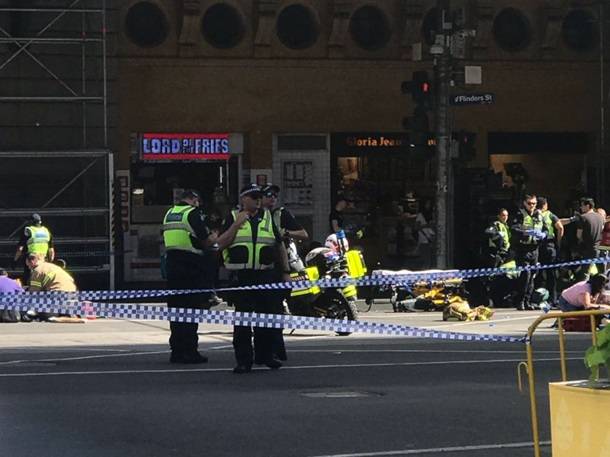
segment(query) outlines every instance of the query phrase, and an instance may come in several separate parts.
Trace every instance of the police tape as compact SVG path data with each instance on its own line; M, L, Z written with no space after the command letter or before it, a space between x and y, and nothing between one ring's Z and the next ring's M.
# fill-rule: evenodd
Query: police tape
M507 335L480 334L451 332L394 324L288 315L181 308L172 308L164 306L124 303L101 303L69 301L61 304L54 303L36 304L33 309L40 313L78 315L85 318L93 316L111 318L145 320L164 320L187 323L203 323L233 326L244 326L324 331L331 331L341 333L367 333L371 334L474 342L479 341L513 343L524 343L526 338ZM13 301L4 301L0 308L24 312L32 310L32 304L22 296L13 295Z
M386 275L374 275L357 278L344 277L340 278L325 278L313 281L307 280L299 280L251 285L217 288L183 289L146 290L90 291L68 292L32 292L28 294L39 303L54 297L58 297L64 300L74 299L79 300L101 301L112 300L134 300L156 298L163 298L176 295L195 294L215 292L236 292L252 290L275 290L301 288L308 288L315 286L322 288L342 288L352 285L359 287L388 287L415 284L421 282L432 283L453 280L465 280L480 277L486 277L511 274L519 274L523 271L533 271L551 269L575 267L600 263L610 263L610 258L596 258L570 261L541 265L541 264L511 268L487 268L425 272L411 272ZM0 293L0 300L5 299L6 293Z

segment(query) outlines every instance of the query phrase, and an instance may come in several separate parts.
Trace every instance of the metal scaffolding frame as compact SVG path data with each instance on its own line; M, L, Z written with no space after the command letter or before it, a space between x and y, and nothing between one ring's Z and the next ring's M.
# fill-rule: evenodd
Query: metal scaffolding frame
M78 5L85 3L85 0L73 0L64 8L34 8L0 7L0 13L13 13L44 14L55 13L39 31L32 37L15 37L4 28L0 26L0 43L13 43L17 48L4 61L0 62L0 73L22 53L28 56L68 93L64 96L45 95L29 96L0 96L0 102L34 102L65 103L80 102L82 107L82 121L83 147L87 147L87 131L86 107L87 103L103 103L103 134L104 142L103 147L108 148L108 111L107 88L107 33L106 0L99 0L100 8L77 8ZM81 45L81 74L80 89L75 89L63 78L51 69L29 49L32 44L59 45ZM87 54L86 43L98 43L101 48L102 78L102 94L94 96L87 95L87 85L86 70ZM81 37L43 37L62 17L69 14L81 14ZM89 15L99 16L101 26L99 31L92 31L87 28L87 19Z
M65 236L58 232L54 242L80 252L104 252L97 261L70 265L70 270L79 273L101 273L106 275L107 286L114 289L113 216L113 182L114 178L113 157L108 145L108 93L107 0L65 0L65 6L58 6L58 2L38 2L49 7L22 7L0 3L0 15L9 14L25 15L43 25L37 31L26 37L13 33L10 27L0 26L0 45L5 45L10 52L0 60L0 81L9 67L25 57L36 64L32 67L44 71L46 86L42 93L32 94L12 93L5 88L0 95L0 108L5 104L21 105L44 104L48 110L71 103L79 104L81 125L68 125L83 143L75 150L74 146L52 150L0 151L0 160L57 160L57 167L79 160L81 170L74 170L73 176L57 178L32 205L32 199L11 199L10 208L6 202L0 202L0 217L11 225L0 237L0 257L9 257L24 224L22 219L36 212L45 217L67 218L72 217L81 218L84 227L95 225L93 217L103 217L105 232L102 237L85 233L81 236ZM76 206L72 195L70 204L62 205L62 195L75 191L77 182L84 179L89 170L96 170L98 180L105 180L106 191L103 204L96 203L94 207L84 194ZM58 69L44 62L45 53L33 50L35 44L55 52L65 46L80 46L80 50L68 55L80 58L80 79L62 73L63 69L69 67L67 58L65 65ZM66 30L59 25L62 18L80 23L80 31ZM101 123L95 124L94 111L87 108L91 104L101 105ZM99 139L91 141L88 133L92 127L101 128ZM24 189L9 189L26 193L31 190L24 185ZM91 58L96 62L89 69ZM50 169L51 181L54 169ZM16 124L17 129L26 127ZM27 177L27 166L23 173ZM23 77L18 71L19 80Z

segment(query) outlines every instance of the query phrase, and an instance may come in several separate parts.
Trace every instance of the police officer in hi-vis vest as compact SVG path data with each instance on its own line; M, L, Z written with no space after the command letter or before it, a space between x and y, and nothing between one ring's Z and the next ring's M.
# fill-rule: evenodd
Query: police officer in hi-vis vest
M518 266L533 266L538 263L539 253L539 246L542 241L548 235L544 231L544 225L541 213L536 209L537 203L537 198L533 195L525 195L521 209L517 212L516 216L511 226L511 242L515 255L515 260ZM531 298L534 288L534 280L537 272L530 270L523 270L519 277L517 289L517 310L530 310L535 308L531 305Z
M234 274L235 285L240 286L274 283L278 280L278 268L281 272L281 280L290 281L290 273L286 252L279 231L274 222L270 211L261 207L262 190L257 184L251 184L241 189L240 196L240 210L233 210L225 221L223 233L218 237L218 247L223 250L224 266ZM254 327L254 350L252 344L252 327L235 325L233 339L236 362L234 373L241 374L250 372L253 363L263 364L272 369L279 369L283 364L273 356L273 346L274 333L278 329ZM233 299L236 311L278 314L283 311L275 298L276 290L249 290L236 293Z
M166 254L166 265L167 285L169 289L192 289L213 288L215 275L211 274L212 269L217 268L217 261L215 248L216 234L210 230L205 213L200 207L201 199L199 193L193 190L184 190L179 202L168 210L164 218L162 230ZM171 335L169 341L171 349L170 362L188 364L207 363L207 358L198 352L198 323L170 322ZM168 306L178 308L201 308L208 307L209 293L199 294L171 295L168 299Z
M23 284L29 283L30 271L25 262L28 254L39 254L49 262L53 262L55 258L55 252L51 233L48 228L42 225L41 215L33 213L29 223L25 228L19 240L13 262L16 267L18 261L21 259L23 263Z
M548 205L548 200L544 197L537 197L537 205L543 220L544 230L547 234L546 238L540 243L539 250L539 259L541 264L545 265L557 262L559 250L564 231L564 228L560 218L550 211ZM557 269L545 269L540 271L536 277L536 287L545 287L549 293L549 302L553 304L558 300L556 287L557 277Z

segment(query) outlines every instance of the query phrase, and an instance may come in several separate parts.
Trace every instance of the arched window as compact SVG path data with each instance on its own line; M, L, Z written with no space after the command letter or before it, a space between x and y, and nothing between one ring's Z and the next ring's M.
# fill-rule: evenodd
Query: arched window
M595 17L588 10L577 9L568 13L564 19L562 26L562 36L563 40L568 47L577 51L587 51L595 48L598 44L599 37L598 30L598 23Z
M130 40L140 47L152 47L157 46L164 42L168 35L169 25L164 13L158 6L150 2L143 1L135 4L129 8L125 20L125 25L126 33Z
M532 33L530 23L524 14L520 11L514 8L504 8L496 17L493 26L493 34L496 42L503 50L511 52L517 52L526 48L532 42Z
M319 34L319 27L316 18L310 9L300 4L293 4L286 7L279 13L276 24L276 30L278 38L283 45L291 49L301 50L313 46L317 41Z
M391 31L386 16L383 11L376 7L367 5L359 8L353 14L350 20L349 27L349 31L353 40L359 47L369 50L375 50L381 48L387 44L391 36Z

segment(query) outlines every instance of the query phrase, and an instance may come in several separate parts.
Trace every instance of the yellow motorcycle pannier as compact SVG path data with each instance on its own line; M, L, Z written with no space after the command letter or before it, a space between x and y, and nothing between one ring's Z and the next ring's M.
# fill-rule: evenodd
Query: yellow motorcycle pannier
M349 276L352 278L358 278L363 277L367 273L367 269L363 259L360 251L356 250L349 250L345 255L347 262Z
M306 280L314 281L319 279L319 273L317 267L307 267L304 271L297 273L291 273L291 279L295 281ZM318 295L321 291L320 287L316 285L312 285L311 287L299 288L293 288L291 293L291 297L301 297L307 295Z

